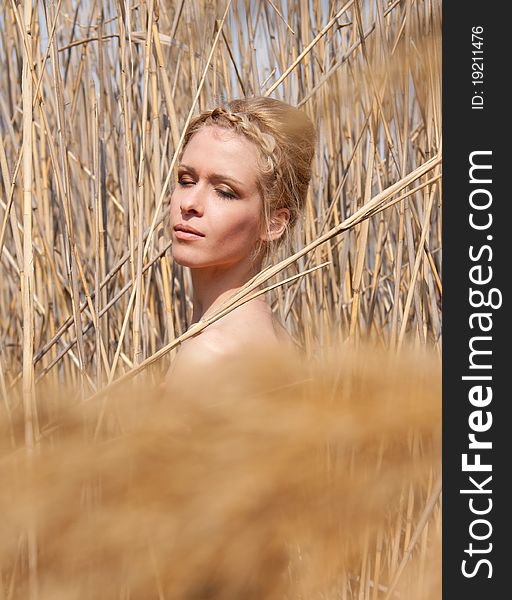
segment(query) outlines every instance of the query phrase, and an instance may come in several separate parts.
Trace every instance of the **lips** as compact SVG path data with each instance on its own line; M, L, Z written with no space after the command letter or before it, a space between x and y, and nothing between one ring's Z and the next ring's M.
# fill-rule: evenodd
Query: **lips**
M205 237L204 234L188 225L180 224L174 227L174 230L178 239L196 239Z

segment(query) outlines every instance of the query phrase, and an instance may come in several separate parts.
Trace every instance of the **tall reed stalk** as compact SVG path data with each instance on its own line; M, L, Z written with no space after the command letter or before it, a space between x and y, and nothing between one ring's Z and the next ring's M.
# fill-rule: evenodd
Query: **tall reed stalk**
M20 277L22 302L23 358L23 381L22 385L24 414L25 445L28 453L27 462L31 461L34 448L36 415L35 416L34 371L33 359L34 349L34 264L32 228L33 142L33 92L31 71L32 51L32 0L25 0L23 4L23 46L22 51L23 61L21 85L22 89L22 117L23 213L23 265ZM37 567L37 541L34 511L30 511L27 516L27 527L26 531L29 580L29 600L35 600L38 596Z

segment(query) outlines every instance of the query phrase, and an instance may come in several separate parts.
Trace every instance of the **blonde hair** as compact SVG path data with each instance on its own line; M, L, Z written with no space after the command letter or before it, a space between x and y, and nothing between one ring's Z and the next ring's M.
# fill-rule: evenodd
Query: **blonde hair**
M280 100L264 97L255 97L243 99L235 99L220 107L201 113L190 122L185 134L182 153L193 135L203 127L216 125L233 131L244 136L257 146L260 156L258 185L263 201L263 219L269 232L273 211L286 207L290 212L290 217L285 234L274 243L270 242L266 244L265 255L289 237L289 233L304 208L308 188L311 177L311 168L316 139L315 127L309 117L302 111Z

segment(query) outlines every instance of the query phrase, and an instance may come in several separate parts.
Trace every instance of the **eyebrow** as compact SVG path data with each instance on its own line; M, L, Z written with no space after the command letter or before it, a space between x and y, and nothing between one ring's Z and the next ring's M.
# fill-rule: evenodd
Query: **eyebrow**
M218 181L223 180L232 182L233 184L244 187L245 185L244 183L234 178L227 175L214 173L209 175L211 180ZM197 176L197 171L193 167L183 164L178 165L178 169L187 170Z

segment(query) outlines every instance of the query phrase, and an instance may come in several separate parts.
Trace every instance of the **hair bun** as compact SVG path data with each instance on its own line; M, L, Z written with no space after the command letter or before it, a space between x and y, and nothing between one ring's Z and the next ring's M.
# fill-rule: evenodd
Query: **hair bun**
M229 113L223 108L221 107L215 107L211 112L211 117L214 118L220 117L223 116L228 116Z

